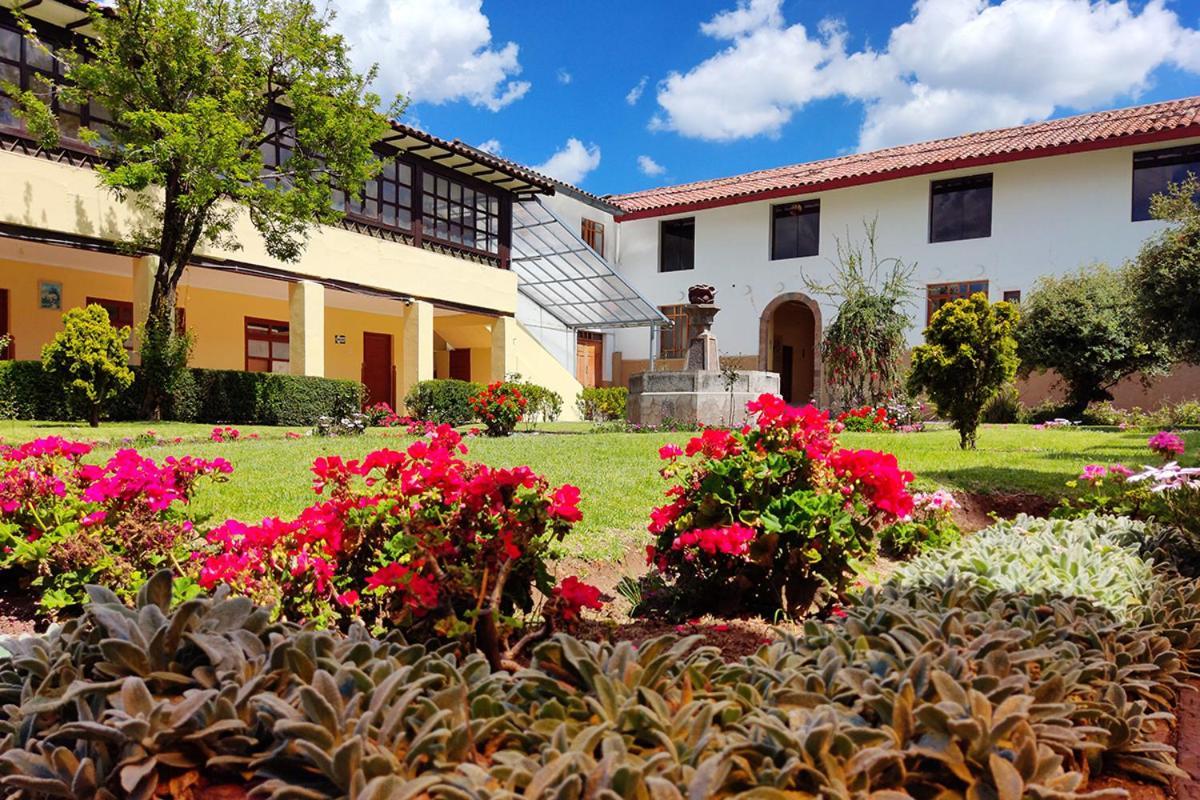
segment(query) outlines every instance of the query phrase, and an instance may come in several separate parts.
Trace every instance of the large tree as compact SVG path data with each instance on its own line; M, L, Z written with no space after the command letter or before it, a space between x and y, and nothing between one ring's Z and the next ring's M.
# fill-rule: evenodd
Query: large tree
M117 0L113 9L92 8L92 36L81 37L77 46L53 51L68 79L53 89L62 101L98 103L109 110L116 124L102 139L96 131L84 134L106 159L96 172L102 185L139 208L141 223L129 233L127 244L135 251L159 256L143 343L144 369L171 359L176 287L198 246L240 247L232 233L239 215L247 214L271 255L286 262L299 259L313 226L340 219L330 199L334 187L356 194L380 167L372 147L388 129L387 114L399 111L399 101L380 114L380 98L368 90L376 70L361 73L353 68L344 39L330 31L331 13L318 11L310 0ZM58 136L51 98L6 85L4 91L17 97L31 131L52 142ZM284 163L265 165L260 146L282 135ZM163 397L161 382L147 379L147 413L158 415ZM37 43L35 28L25 20L27 35Z
M1145 329L1130 299L1129 283L1125 274L1102 265L1096 265L1065 276L1047 276L1039 280L1034 290L1021 304L1021 314L1016 335L1022 372L1053 370L1060 376L1066 388L1069 416L1077 416L1091 401L1112 400L1110 389L1124 378L1139 373L1144 378L1165 372L1170 365L1170 358L1164 346L1145 334Z
M1129 266L1133 291L1133 300L1142 319L1171 350L1176 359L1200 364L1200 204L1200 182L1190 173L1186 180L1171 187L1167 194L1154 196L1151 205L1151 216L1170 224L1145 242L1136 258Z

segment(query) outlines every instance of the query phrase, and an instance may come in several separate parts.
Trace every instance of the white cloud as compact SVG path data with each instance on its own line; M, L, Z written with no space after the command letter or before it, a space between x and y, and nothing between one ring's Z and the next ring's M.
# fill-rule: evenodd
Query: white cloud
M441 103L461 100L496 111L523 97L531 87L529 82L515 79L521 70L517 43L493 43L488 17L482 12L482 0L332 0L337 16L333 26L349 40L356 63L363 68L374 62L380 65L377 87L385 97L401 92L415 102Z
M636 105L642 96L647 84L648 76L642 76L636 85L630 89L625 98L626 102L630 105Z
M557 72L556 76L559 83L565 85L569 85L572 81L573 77L571 73L565 69L561 68Z
M601 158L600 147L594 144L586 145L577 138L570 137L562 148L557 151L545 162L534 169L566 183L579 184L585 176L599 165Z
M497 156L501 155L502 151L502 143L497 139L493 138L484 141L477 145L475 149Z
M637 158L637 163L640 171L647 176L657 176L665 173L666 168L655 161L652 157L645 155L639 155Z
M838 97L867 103L858 147L866 149L1047 118L1057 110L1084 110L1138 95L1151 84L1154 71L1165 64L1200 73L1200 31L1185 27L1163 0L1150 0L1138 11L1122 0L915 0L911 19L892 30L885 50L848 50L846 32L838 22L824 21L815 33L783 19L780 0L739 0L738 5L701 25L702 32L726 44L724 49L686 72L670 74L657 91L660 110L650 125L702 139L729 140L761 135L775 136L809 101Z

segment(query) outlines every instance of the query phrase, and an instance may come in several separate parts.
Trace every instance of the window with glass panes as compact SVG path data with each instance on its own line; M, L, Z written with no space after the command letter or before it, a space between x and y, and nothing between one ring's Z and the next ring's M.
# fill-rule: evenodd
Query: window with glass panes
M422 214L421 231L422 237L498 255L500 251L500 198L438 173L422 169Z
M412 231L413 209L413 167L394 158L384 157L381 172L376 178L364 184L361 201L350 198L345 199L345 210L349 216L381 224L388 227L408 231Z
M974 281L937 284L927 285L927 324L931 321L933 314L943 306L950 302L967 297L980 292L988 295L989 281Z
M32 91L44 100L51 99L53 82L62 82L65 76L64 67L52 56L53 48L48 52L27 40L15 25L7 20L0 22L0 81L10 82L24 91ZM97 102L74 104L54 96L51 105L58 121L61 136L60 145L69 148L89 147L82 142L80 128L87 127L100 135L102 142L110 137L113 124L111 114ZM0 97L0 126L21 131L25 131L25 123L14 112L15 101L6 97Z
M1190 174L1200 178L1200 144L1180 147L1133 153L1133 188L1132 221L1143 221L1151 219L1151 202L1154 195L1168 193L1172 184L1182 183ZM1200 201L1199 192L1196 200Z
M287 322L269 320L247 317L245 321L245 370L251 372L287 373L290 369L289 326Z

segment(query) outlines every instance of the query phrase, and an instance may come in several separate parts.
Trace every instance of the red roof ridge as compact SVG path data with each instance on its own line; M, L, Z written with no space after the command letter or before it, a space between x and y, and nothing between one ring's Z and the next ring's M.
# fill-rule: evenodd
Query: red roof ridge
M1173 131L1200 126L1200 95L1117 109L1093 111L1084 114L930 140L738 174L608 196L608 200L631 214L669 213L672 208L709 204L738 197L737 202L745 202L765 193L900 171L908 172L1008 154L1037 153L1079 145L1099 143L1163 131Z

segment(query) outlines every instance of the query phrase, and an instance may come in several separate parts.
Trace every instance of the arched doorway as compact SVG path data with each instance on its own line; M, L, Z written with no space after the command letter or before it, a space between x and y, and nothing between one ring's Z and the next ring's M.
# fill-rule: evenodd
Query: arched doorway
M780 373L781 396L790 404L821 403L821 382L820 340L821 323L819 306L812 298L800 293L788 293L775 298L764 310L760 319L759 356L759 369Z

